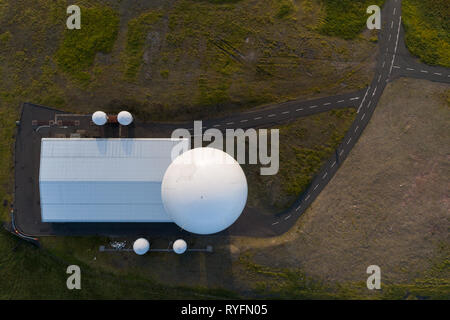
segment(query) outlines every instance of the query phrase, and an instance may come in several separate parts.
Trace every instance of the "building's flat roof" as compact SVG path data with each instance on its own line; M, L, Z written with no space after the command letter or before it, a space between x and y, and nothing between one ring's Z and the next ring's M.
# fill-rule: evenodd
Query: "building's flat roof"
M172 148L176 145L189 143L187 139L64 139L42 138L41 145L39 180L42 222L172 222L165 212L161 197L161 184L165 172L172 161Z

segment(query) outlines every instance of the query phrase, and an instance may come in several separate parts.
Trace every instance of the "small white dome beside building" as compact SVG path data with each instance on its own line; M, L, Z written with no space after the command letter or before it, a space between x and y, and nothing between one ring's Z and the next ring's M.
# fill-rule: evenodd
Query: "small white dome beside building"
M142 255L146 254L149 250L150 249L150 245L148 241L144 238L139 238L134 242L133 247L134 252L138 255Z
M177 239L173 244L173 249L176 254L182 254L186 252L187 248L187 242L182 239Z
M108 120L108 118L105 112L101 111L96 111L92 116L92 121L97 125L102 126L106 124Z
M130 125L133 121L133 117L130 112L126 111L122 111L118 114L117 118L120 125L126 126Z
M198 234L213 234L225 230L238 219L246 205L248 190L246 177L239 163L232 157L223 151L212 148L198 148L188 151L177 157L171 164L165 173L162 183L161 195L166 212L178 226L187 231Z

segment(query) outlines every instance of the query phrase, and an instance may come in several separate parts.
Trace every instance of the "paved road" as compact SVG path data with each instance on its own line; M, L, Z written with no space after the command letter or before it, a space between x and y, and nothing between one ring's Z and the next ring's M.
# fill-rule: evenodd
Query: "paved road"
M338 108L353 106L357 108L358 112L356 118L340 146L336 150L335 154L326 162L307 189L298 199L292 207L274 217L263 216L250 208L246 208L244 213L234 225L218 235L272 236L281 234L289 230L298 218L320 193L331 179L356 143L369 121L388 82L399 77L412 77L441 82L450 83L450 70L446 68L428 66L421 63L408 52L404 42L404 32L401 22L401 0L388 0L382 10L382 28L379 41L379 53L377 58L376 73L369 87L359 91L335 96L306 101L292 101L274 105L213 120L205 120L203 129L212 128L224 129L231 128L267 127L286 122L301 117ZM66 233L89 234L93 233L109 235L125 233L136 234L136 229L141 234L148 234L156 235L163 229L170 233L173 227L162 228L159 224L156 228L151 224L126 227L106 224L80 228L75 226L64 226L59 232L57 227L53 226L53 230L48 231L42 229L42 234L62 234ZM188 129L192 129L193 124L154 124L141 124L156 127L160 130L169 132L176 128L184 127Z

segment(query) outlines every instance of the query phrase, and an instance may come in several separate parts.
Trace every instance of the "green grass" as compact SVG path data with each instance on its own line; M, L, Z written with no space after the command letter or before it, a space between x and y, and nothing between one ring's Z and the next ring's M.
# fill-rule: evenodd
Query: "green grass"
M320 32L326 35L340 37L346 39L354 39L363 31L366 26L366 22L369 15L365 12L370 5L378 5L381 7L385 0L322 0L325 10L325 17L319 28Z
M283 0L279 1L279 6L278 10L275 17L281 19L286 17L293 13L295 11L295 7L292 1L293 0Z
M249 180L249 192L250 204L258 204L268 208L275 206L270 211L275 211L289 207L292 203L306 188L311 183L313 176L317 174L323 164L333 153L344 137L356 115L356 111L352 108L338 110L334 110L302 118L289 124L278 127L280 131L280 170L276 176L259 176L259 169L254 166L244 166Z
M406 0L402 2L403 18L403 23L405 27L406 35L406 44L411 53L419 57L424 62L431 65L441 65L446 67L450 67L450 2L446 0Z
M102 53L107 54L111 52L118 34L119 26L119 17L116 11L108 7L81 7L81 30L65 30L62 42L56 54L55 59L60 68L75 79L85 83L90 81L89 69L93 64L97 53Z
M342 141L356 115L355 109L348 109L346 110L334 110L327 113L311 116L313 124L309 126L299 126L295 124L284 126L280 128L280 137L281 141L291 139L295 137L301 141L300 145L293 145L287 142L282 146L280 156L280 162L284 164L280 172L283 177L283 190L290 195L297 195L304 191L314 175L317 173L324 161L328 159ZM312 137L311 133L320 128L320 133Z
M153 29L155 24L162 16L160 12L149 12L131 20L128 24L127 40L125 52L126 56L125 61L125 78L128 80L134 80L139 72L142 61L147 34Z
M14 124L17 114L6 108L0 108L0 201L0 221L8 219L9 207L12 201L12 174L14 170L12 158L13 152L13 141L15 125ZM6 98L0 94L0 100ZM1 69L0 71L0 77L1 75Z
M4 230L0 230L0 273L0 299L199 299L214 298L218 299L231 298L239 298L235 294L219 289L208 289L200 287L189 288L185 287L171 287L160 284L150 279L140 277L134 274L124 273L117 275L99 268L93 268L71 256L66 254L62 256L57 255L44 249L39 249L5 232ZM66 270L68 266L74 264L81 267L81 290L68 290L66 286L67 275Z

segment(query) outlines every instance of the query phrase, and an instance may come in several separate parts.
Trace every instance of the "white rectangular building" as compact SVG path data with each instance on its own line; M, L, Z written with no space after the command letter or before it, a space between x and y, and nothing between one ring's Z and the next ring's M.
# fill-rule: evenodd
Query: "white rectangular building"
M181 143L185 151L189 143L188 139L63 139L43 138L41 144L40 168L39 177L41 211L43 222L172 222L165 212L161 197L161 184L165 172L172 161L172 149Z

